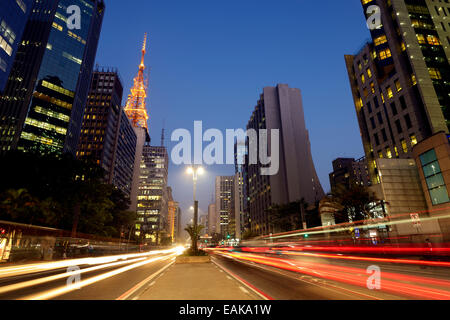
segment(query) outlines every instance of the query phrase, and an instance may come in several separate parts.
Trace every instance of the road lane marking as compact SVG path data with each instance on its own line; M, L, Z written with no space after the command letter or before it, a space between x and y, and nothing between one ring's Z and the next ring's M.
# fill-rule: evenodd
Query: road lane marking
M304 276L298 277L292 276L271 268L274 267L268 267L257 264L255 264L252 266L269 272L273 272L293 279L307 283L314 286L334 292L338 293L342 295L343 294L353 298L355 294L367 297L376 300L384 300L384 299L352 290L333 284L326 282L321 285L312 282L311 280L316 279L309 276ZM239 262L251 266L251 264L243 261L237 260ZM343 292L337 290L341 290L351 292L353 295Z
M127 299L133 294L144 286L149 282L154 279L163 272L174 264L174 260L171 260L170 264L167 265L162 268L145 279L126 292L115 300L125 300ZM155 280L149 285L151 286L155 284Z
M79 271L65 272L55 275L31 280L5 286L0 287L0 294L3 294L12 291L23 289L27 287L34 286L61 279L67 278L73 275L78 275L112 267L118 266L126 264L131 264L140 261L145 260L145 258L140 258L136 259L110 263L88 268L82 269Z
M215 264L221 269L222 269L232 277L238 281L240 283L251 290L253 292L257 294L257 295L265 300L274 300L273 298L254 286L245 280L236 275L218 263L214 257L210 260Z
M78 283L74 286L63 286L58 288L45 291L41 293L30 295L20 299L21 300L46 300L51 299L58 296L66 294L79 288L82 288L125 272L145 265L151 263L161 260L167 260L170 256L168 257L162 257L149 259L124 267L96 276L89 278Z
M244 293L249 294L249 291L244 288L245 287L240 286L239 287Z

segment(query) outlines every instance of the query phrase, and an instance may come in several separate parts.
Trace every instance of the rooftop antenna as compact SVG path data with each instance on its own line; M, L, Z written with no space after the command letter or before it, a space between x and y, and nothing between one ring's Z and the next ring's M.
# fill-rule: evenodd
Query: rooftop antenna
M163 146L164 148L165 138L165 120L164 118L163 123L161 137L161 146Z

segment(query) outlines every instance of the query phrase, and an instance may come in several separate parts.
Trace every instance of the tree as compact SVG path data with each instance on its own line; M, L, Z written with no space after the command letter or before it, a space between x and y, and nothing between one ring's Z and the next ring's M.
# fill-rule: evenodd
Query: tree
M259 236L258 233L255 232L249 229L246 229L242 235L242 240L248 240L252 238L254 238L258 236Z
M297 201L286 204L280 205L276 204L267 209L266 212L268 213L269 221L273 228L277 232L285 232L299 229L303 228L302 211L306 219L308 208L308 204L303 198Z
M44 155L14 151L0 156L0 212L0 219L11 221L50 227L66 230L72 230L74 235L78 232L104 236L119 237L121 230L128 229L136 222L136 213L127 211L131 201L122 192L113 186L104 183L105 174L103 169L90 159L78 160L71 155Z
M349 189L339 184L331 194L331 200L339 205L342 210L335 214L336 223L339 223L353 221L359 221L374 218L372 213L373 209L379 205L379 200L373 192L370 192L368 188L358 185L354 185Z
M188 233L191 239L192 244L191 249L194 255L198 255L198 250L197 241L199 240L201 232L204 228L204 226L202 225L197 225L197 228L196 228L192 225L188 225L184 230Z
M37 199L33 198L26 189L20 189L16 190L12 189L9 189L1 195L0 199L0 207L1 211L0 215L0 219L5 220L9 220L21 222L25 221L30 217L29 213L33 207L37 205Z

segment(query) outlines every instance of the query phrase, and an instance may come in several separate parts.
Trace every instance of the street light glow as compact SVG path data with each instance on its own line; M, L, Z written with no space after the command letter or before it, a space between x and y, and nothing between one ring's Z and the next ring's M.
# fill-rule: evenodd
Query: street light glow
M204 171L203 167L199 167L197 170L197 173L201 175L204 174L205 170Z
M192 167L189 167L187 170L187 174L193 174L194 171Z

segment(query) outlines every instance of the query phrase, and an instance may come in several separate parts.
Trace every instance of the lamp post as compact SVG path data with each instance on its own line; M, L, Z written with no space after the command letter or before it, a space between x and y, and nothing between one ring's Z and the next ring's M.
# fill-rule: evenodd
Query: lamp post
M202 167L194 165L194 166L188 168L187 171L188 174L192 174L193 182L193 190L194 210L194 220L193 225L195 233L197 231L198 223L198 202L196 199L196 191L198 176L203 174L204 173L204 169ZM196 238L193 242L194 248L194 252L197 252L197 240Z

